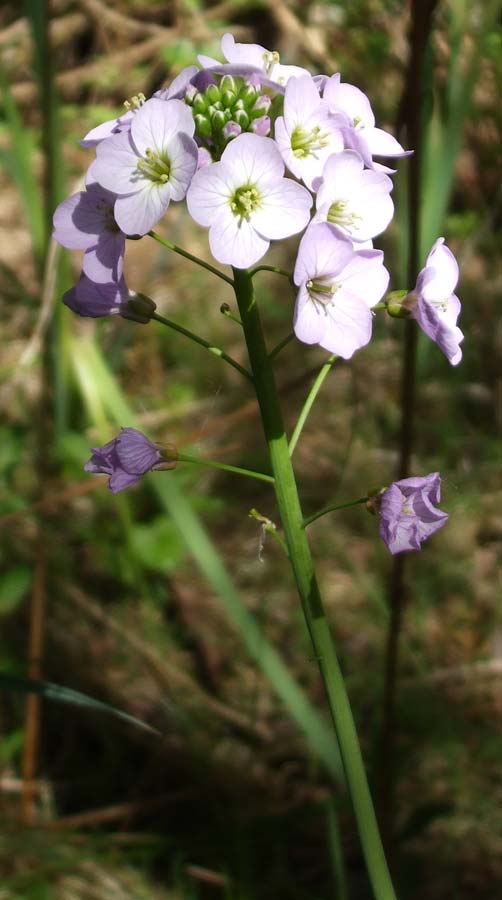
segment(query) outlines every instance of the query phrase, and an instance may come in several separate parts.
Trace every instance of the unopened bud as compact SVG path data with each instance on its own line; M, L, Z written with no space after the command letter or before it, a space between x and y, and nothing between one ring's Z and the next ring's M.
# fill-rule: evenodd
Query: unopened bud
M252 132L260 136L267 136L270 134L271 126L270 116L261 116L252 121L251 126Z
M195 86L189 83L186 88L184 97L185 101L188 105L192 105L196 97L199 96L199 92Z
M131 291L129 295L129 299L120 307L120 315L124 318L135 321L142 324L147 324L150 320L156 309L156 305L154 301L146 295L140 293L136 293Z
M240 126L242 130L246 130L249 125L249 117L245 111L241 109L237 109L234 114L234 119Z
M258 96L254 104L252 112L260 110L262 112L266 112L270 109L271 103L271 98L267 95L263 94Z
M167 444L165 445L157 445L162 462L161 464L156 466L156 469L170 470L175 468L179 459L178 450L174 444Z
M209 103L215 103L221 100L221 95L219 87L215 84L210 84L205 91L205 96Z
M399 290L388 293L385 298L386 307L389 315L396 318L409 318L412 309L416 301L416 296L412 293L408 294L407 290Z
M221 110L217 110L212 114L211 119L212 127L217 130L221 130L226 124L227 120L225 114Z
M243 100L246 106L250 105L250 101L255 101L258 90L258 88L250 84L246 84L246 86L241 90L239 94L239 98Z
M231 121L226 123L223 129L223 135L225 139L229 140L236 137L240 134L242 130L240 125L233 121Z
M212 133L212 128L210 120L205 116L200 114L194 115L194 120L197 134L201 137L206 138L210 137Z
M226 73L221 79L219 87L221 92L225 92L229 91L235 93L236 91L236 83L234 77Z
M228 109L233 105L236 99L236 94L232 91L226 91L222 93L221 100L223 107Z
M204 95L197 91L193 96L192 103L193 108L195 113L204 113L207 108L208 103Z

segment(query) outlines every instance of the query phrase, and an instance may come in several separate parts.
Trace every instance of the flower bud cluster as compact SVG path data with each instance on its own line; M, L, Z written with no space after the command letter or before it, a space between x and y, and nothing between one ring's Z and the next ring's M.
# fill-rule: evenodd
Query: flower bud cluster
M225 74L220 79L219 84L214 80L203 90L199 90L193 85L186 91L185 102L192 108L195 125L195 136L203 145L207 145L218 157L228 142L242 133L250 132L265 136L269 135L271 128L270 118L267 114L271 105L271 98L249 79Z

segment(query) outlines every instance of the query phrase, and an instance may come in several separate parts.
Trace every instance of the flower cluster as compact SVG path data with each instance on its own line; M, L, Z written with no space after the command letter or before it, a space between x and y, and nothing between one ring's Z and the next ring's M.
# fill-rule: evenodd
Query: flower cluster
M209 229L209 246L216 261L242 269L257 264L272 242L303 232L293 276L298 289L294 318L295 334L304 343L315 343L346 359L371 339L373 308L385 296L389 279L381 251L373 250L372 240L386 229L393 216L391 169L376 158L396 158L409 154L392 135L377 127L368 97L355 86L342 82L340 75L312 75L304 68L282 64L278 54L256 44L237 44L231 34L224 34L221 43L222 60L199 56L200 67L192 65L148 99L141 93L126 103L126 113L91 130L81 142L97 151L86 177L86 188L63 202L54 215L54 237L65 247L84 250L82 277L62 300L79 315L128 314L130 294L122 272L126 238L146 236L164 216L170 204L185 199L190 214L197 223ZM435 245L417 285L412 315L427 334L438 343L454 365L461 356L451 348L462 339L456 324L459 304L450 279L430 275L445 263L446 248Z

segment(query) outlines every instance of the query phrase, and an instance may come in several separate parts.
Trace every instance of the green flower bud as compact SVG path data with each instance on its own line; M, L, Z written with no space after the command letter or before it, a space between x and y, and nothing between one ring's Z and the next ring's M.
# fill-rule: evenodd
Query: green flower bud
M205 91L205 96L209 103L215 103L221 100L221 95L219 87L215 84L210 84Z
M197 113L194 117L196 131L199 137L207 138L211 137L212 129L211 123L210 119L203 115Z
M217 130L221 130L225 125L227 120L224 112L216 110L211 118L212 127Z
M120 310L120 315L124 318L132 320L142 324L148 323L156 309L156 305L154 301L146 295L139 293L130 292L129 299L123 305Z
M398 290L390 292L386 295L385 300L388 314L393 317L398 318L409 318L416 299L413 293L409 293L405 290Z
M247 129L249 125L249 117L245 111L239 108L233 115L234 121L238 123L243 131Z
M219 87L221 91L225 92L229 91L235 94L236 90L236 83L234 77L226 73L221 79Z
M207 109L208 103L205 97L202 93L198 92L194 97L192 103L193 108L195 113L203 113Z
M224 91L222 94L222 104L224 108L228 108L232 106L236 100L236 96L235 92L231 91Z
M239 99L242 99L247 107L250 103L255 101L259 89L250 84L246 84L241 90L239 94Z

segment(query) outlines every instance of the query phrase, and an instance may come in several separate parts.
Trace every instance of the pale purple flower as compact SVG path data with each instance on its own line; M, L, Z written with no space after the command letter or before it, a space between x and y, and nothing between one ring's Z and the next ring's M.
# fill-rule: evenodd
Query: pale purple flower
M379 517L379 531L381 537L393 555L405 551L419 551L423 542L446 523L448 515L434 506L440 502L441 483L440 474L436 472L426 476L410 477L393 483L377 500L377 506Z
M444 243L444 238L440 237L434 244L427 258L425 268L420 272L415 289L406 299L404 303L425 334L438 345L452 365L456 365L463 359L460 344L464 340L464 335L456 323L461 309L460 299L454 293L457 284L459 273L458 265L453 254Z
M316 203L317 211L313 221L327 221L336 226L349 236L351 240L365 242L384 231L392 218L394 208L390 193L393 185L391 179L385 174L365 169L362 157L356 151L346 150L330 156L325 164L317 192Z
M294 280L299 289L295 307L294 328L296 336L306 344L316 344L345 359L349 359L355 351L368 343L372 332L372 319L371 308L381 299L388 285L389 275L383 264L383 252L378 250L354 251L351 240L329 223L310 224L300 243L294 273Z
M100 184L118 195L114 212L117 223L127 235L145 234L155 226L164 213L170 201L183 199L197 166L198 150L192 136L194 132L194 123L191 111L182 101L151 98L135 114L132 120L130 133L117 134L97 146L97 158L92 170Z
M89 131L79 143L82 147L86 148L95 147L102 141L114 135L124 132L129 132L133 116L137 108L131 108L118 117L104 122ZM144 101L144 95L138 95L138 108ZM143 97L140 102L139 96Z
M291 77L298 77L302 75L309 74L307 70L297 66L280 64L280 57L278 51L270 51L258 44L252 44L236 43L232 34L226 32L221 39L221 52L228 63L238 65L248 65L264 72L268 78L281 85L285 85ZM198 56L200 63L205 67L218 65L218 61L206 56Z
M74 312L83 317L99 317L120 314L122 308L129 298L129 292L123 276L117 282L113 281L106 283L96 283L84 274L82 274L77 284L63 295L62 302Z
M136 429L128 427L122 429L119 435L101 447L92 449L92 455L89 461L83 466L86 472L105 474L109 476L108 486L112 493L116 493L125 489L138 482L143 475L164 463L160 450L157 445L150 441L146 436Z
M171 84L164 88L160 89L153 94L153 98L158 98L162 100L183 99L183 98L192 78L196 75L199 70L197 66L193 65L185 68L175 77Z
M226 147L220 161L200 169L194 177L187 194L188 209L195 222L210 228L209 241L212 254L220 262L244 269L256 262L267 252L271 240L284 238L303 230L309 221L312 197L305 188L284 176L284 164L273 139L247 133L234 138Z
M359 88L347 83L341 83L340 74L336 74L327 80L324 88L323 97L335 119L336 123L342 128L346 147L357 151L363 159L366 166L389 172L395 171L373 162L373 156L400 157L409 155L412 151L406 151L392 135L382 129L375 127L375 117L368 98Z
M75 250L84 250L83 272L94 281L104 283L119 280L122 274L123 260L125 248L125 236L115 221L114 210L116 195L92 181L87 187L86 191L78 192L59 204L53 216L54 233L53 238L65 248Z
M275 140L287 167L296 177L304 181L309 188L315 189L316 182L322 175L324 165L329 155L344 150L344 142L342 133L330 116L328 104L320 98L316 85L310 75L289 79L285 89L283 117L277 119L275 125Z

